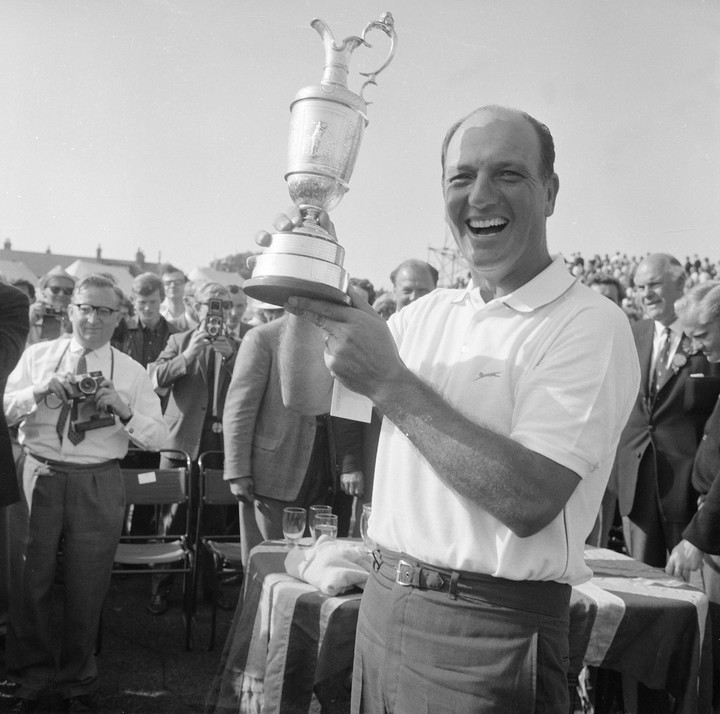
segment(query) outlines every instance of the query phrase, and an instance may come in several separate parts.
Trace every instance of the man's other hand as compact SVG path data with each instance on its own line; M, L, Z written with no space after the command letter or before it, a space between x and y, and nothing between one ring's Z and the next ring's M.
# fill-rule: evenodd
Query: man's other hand
M252 477L248 476L244 476L229 480L230 489L232 494L242 503L251 503L255 500L254 493L254 482Z

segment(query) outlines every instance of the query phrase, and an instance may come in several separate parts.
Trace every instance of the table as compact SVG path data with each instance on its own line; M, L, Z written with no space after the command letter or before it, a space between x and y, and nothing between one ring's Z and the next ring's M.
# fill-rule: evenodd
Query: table
M359 590L336 598L324 595L315 588L284 573L286 550L281 542L268 541L252 550L242 595L226 642L219 669L207 701L207 713L240 712L244 714L290 714L333 710L332 699L342 690L352 668L354 639L361 594ZM650 688L667 690L676 700L676 714L709 713L712 683L708 600L703 593L657 569L610 550L589 548L585 558L595 574L590 582L572 588L570 636L571 672L577 674L584 664L611 669L638 680Z

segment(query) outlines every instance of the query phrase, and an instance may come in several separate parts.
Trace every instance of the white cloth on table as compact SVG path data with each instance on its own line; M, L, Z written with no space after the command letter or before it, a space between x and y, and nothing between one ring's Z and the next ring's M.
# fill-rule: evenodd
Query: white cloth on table
M316 587L325 594L335 596L356 586L363 587L371 570L372 559L363 544L347 541L333 539L323 534L311 548L296 548L290 551L284 562L287 573Z

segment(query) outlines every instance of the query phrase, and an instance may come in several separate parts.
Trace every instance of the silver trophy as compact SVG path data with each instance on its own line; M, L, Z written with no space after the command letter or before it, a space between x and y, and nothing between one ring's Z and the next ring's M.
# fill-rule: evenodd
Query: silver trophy
M321 35L325 50L325 66L321 84L300 89L291 105L291 119L288 150L288 170L285 176L291 198L301 211L303 222L291 232L273 233L271 243L255 261L252 277L244 283L243 289L251 298L277 305L284 305L289 296L302 296L349 303L347 292L349 276L343 267L345 249L318 222L319 212L332 210L346 193L359 150L363 132L368 122L366 114L367 104L361 94L366 86L376 84L375 78L393 59L397 39L392 16L389 12L366 26L361 35L348 37L338 44L324 20L314 19L310 25ZM359 73L366 78L358 95L347 87L348 65L351 54L359 46L371 47L365 37L371 30L382 30L390 39L390 48L384 63L376 71Z

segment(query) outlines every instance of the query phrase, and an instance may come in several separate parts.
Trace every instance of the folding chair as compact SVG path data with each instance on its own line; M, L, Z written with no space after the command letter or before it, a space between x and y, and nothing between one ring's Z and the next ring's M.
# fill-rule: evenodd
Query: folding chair
M198 460L200 491L197 526L198 542L198 555L194 580L197 588L197 569L201 553L205 554L207 563L212 562L214 577L212 581L211 626L208 650L214 649L216 629L218 600L222 578L231 575L242 575L241 549L239 532L234 535L205 533L203 529L203 520L206 507L237 505L237 500L230 490L229 483L223 480L223 470L219 468L208 468L206 462L224 453L220 451L207 451L200 455Z
M158 452L184 462L185 466L174 468L123 468L127 505L153 505L157 507L174 504L186 504L182 533L178 535L122 535L114 558L114 571L123 575L139 575L152 576L158 574L159 569L150 566L163 566L162 573L178 573L183 575L183 610L185 622L185 645L187 650L192 649L192 624L194 608L195 551L191 536L191 501L190 478L192 463L189 455L184 451L173 449L163 449Z

